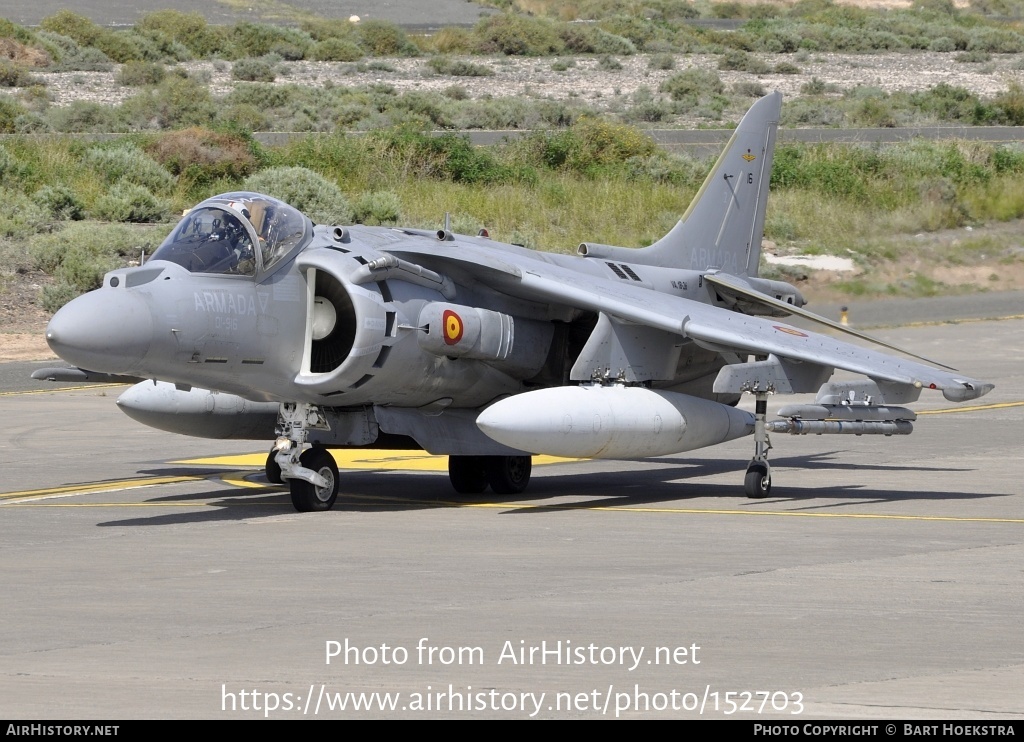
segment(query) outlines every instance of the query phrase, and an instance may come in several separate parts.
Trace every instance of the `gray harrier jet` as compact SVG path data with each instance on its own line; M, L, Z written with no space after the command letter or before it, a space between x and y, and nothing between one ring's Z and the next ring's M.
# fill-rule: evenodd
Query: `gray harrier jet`
M575 256L539 252L477 236L400 228L316 225L296 209L267 195L243 192L215 196L190 211L144 266L110 271L99 289L73 300L53 316L46 333L51 348L77 369L37 371L38 378L143 379L117 400L129 416L160 429L201 437L273 440L266 468L270 480L288 483L297 510L329 510L338 496L338 469L327 448L418 448L448 456L450 480L458 492L519 493L529 482L532 454L629 459L678 453L752 435L755 449L744 483L750 498L770 494L769 432L906 435L916 415L900 404L915 401L923 389L939 390L950 401L974 400L993 387L922 358L911 360L795 328L779 319L795 313L843 329L802 309L804 300L796 287L756 276L781 98L774 93L753 104L678 224L659 241L641 250L584 242ZM767 395L817 392L815 403L785 407L776 421L766 420ZM829 382L835 368L862 375L859 381ZM744 392L755 396L754 414L735 407Z

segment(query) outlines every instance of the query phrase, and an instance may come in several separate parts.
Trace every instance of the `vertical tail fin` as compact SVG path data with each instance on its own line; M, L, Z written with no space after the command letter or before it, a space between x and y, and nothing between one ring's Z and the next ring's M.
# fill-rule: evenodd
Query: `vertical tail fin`
M770 177L782 98L781 93L776 92L757 100L744 116L719 158L681 219L669 233L652 245L636 252L635 261L646 264L697 270L716 269L735 275L757 275Z

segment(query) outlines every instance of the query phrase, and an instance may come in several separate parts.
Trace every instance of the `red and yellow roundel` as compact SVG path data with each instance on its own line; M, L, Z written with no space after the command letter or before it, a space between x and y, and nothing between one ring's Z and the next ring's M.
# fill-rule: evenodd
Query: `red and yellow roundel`
M464 330L463 322L460 316L455 312L451 310L445 310L443 313L443 322L444 342L448 345L455 345L462 339Z
M775 325L773 328L780 331L794 336L801 337L808 337L808 335L800 331L793 328L779 325Z

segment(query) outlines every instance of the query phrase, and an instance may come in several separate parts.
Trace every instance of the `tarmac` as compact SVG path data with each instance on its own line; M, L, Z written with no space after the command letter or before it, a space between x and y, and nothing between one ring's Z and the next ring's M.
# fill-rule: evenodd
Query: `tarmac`
M444 460L415 452L347 453L338 505L328 513L295 514L284 489L267 485L259 470L268 444L191 440L142 427L119 412L114 403L122 388L1 383L0 408L8 427L0 442L0 596L0 696L5 717L36 719L231 718L738 718L776 723L820 719L1024 719L1024 635L1018 630L1024 605L1024 466L1020 455L1024 416L1024 320L1012 294L973 312L936 301L920 311L934 320L951 313L958 322L929 321L875 330L879 337L997 384L992 394L963 406L931 393L913 406L920 415L911 437L772 436L773 492L765 501L744 498L741 479L754 444L748 438L681 456L630 462L577 461L536 466L530 488L519 497L457 497L448 485ZM895 325L899 314L886 304L874 310ZM769 412L793 398L774 397Z

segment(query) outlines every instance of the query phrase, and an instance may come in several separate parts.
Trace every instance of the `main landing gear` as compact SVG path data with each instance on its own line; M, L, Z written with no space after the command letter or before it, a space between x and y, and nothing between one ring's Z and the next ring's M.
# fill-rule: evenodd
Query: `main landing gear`
M768 452L771 448L766 426L767 404L767 392L755 392L755 423L754 427L755 453L745 475L744 486L746 496L750 498L764 498L769 496L771 489L771 474L768 459Z
M449 477L453 487L459 494L478 494L484 492L489 485L496 494L505 495L519 494L525 490L529 482L532 470L532 458L528 456L461 456L451 455L448 460Z

